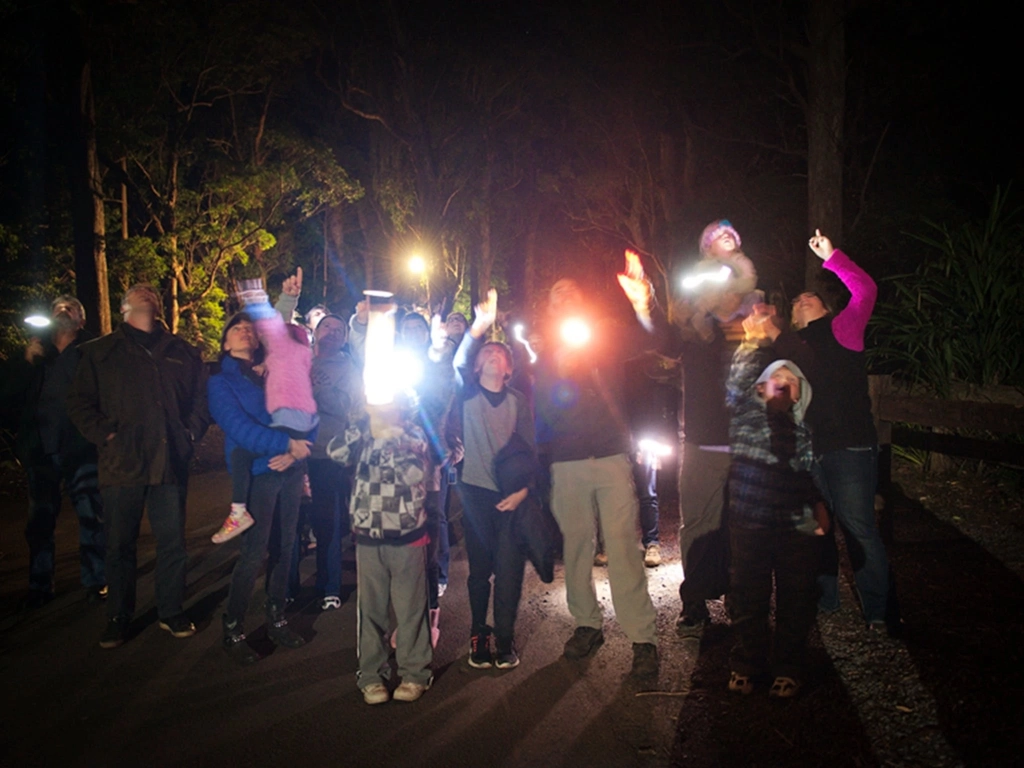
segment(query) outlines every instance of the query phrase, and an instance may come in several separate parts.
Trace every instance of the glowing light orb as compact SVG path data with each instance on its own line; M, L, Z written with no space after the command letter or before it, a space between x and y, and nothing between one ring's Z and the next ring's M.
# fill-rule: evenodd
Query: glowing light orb
M650 438L643 438L638 441L638 447L643 454L661 458L671 455L673 448L669 445Z
M693 290L705 283L715 283L720 284L728 280L732 273L731 269L726 265L722 265L718 270L712 271L700 271L687 276L682 281L682 287L687 290Z
M591 340L591 331L586 322L579 318L569 318L562 323L560 330L561 337L564 342L570 346L578 348L586 345Z
M426 270L426 261L421 255L414 255L409 258L408 267L413 274L423 274Z
M47 316L36 314L25 317L24 320L25 324L34 328L45 328L51 326L51 320Z

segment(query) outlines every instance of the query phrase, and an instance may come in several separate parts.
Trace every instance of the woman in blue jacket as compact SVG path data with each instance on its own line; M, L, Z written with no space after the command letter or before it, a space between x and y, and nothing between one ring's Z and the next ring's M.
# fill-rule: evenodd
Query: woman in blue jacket
M248 508L256 523L240 535L241 551L232 575L227 609L223 617L225 651L240 664L251 664L260 658L245 642L243 623L257 576L266 554L277 507L281 552L291 552L294 547L304 471L304 460L309 454L309 443L292 439L284 432L270 428L271 417L266 408L263 379L253 368L260 348L253 324L243 312L232 317L224 329L220 362L208 381L209 411L226 436L225 447L229 465L232 452L238 446L257 456L251 466L252 480L249 491ZM292 649L303 645L306 640L288 628L284 610L289 575L287 567L276 567L268 578L267 634L276 643Z

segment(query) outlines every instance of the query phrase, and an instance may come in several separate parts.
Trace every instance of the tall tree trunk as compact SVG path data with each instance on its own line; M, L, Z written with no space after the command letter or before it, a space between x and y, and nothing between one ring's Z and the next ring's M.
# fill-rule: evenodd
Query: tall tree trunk
M473 301L475 303L483 301L488 290L492 287L491 278L493 263L492 234L493 172L494 154L489 145L488 141L487 157L484 169L482 184L482 208L480 218L480 236L481 240L479 257L478 284L474 286Z
M75 252L76 291L85 308L91 329L101 334L111 332L111 315L105 243L106 227L100 166L97 156L95 114L90 61L86 58L80 71L77 93L78 104L76 112L78 127L79 153L76 189Z
M844 17L844 0L810 0L808 21L809 41L807 119L808 141L808 235L818 228L835 242L841 243L843 234L843 135L846 77ZM820 276L820 260L808 251L805 264L805 281L808 287L814 287Z

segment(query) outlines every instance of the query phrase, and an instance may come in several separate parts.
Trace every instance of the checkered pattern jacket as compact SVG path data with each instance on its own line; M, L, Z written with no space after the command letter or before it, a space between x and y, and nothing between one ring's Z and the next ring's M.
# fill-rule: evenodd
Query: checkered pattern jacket
M789 413L769 414L763 400L757 393L757 382L767 373L766 366L777 358L771 348L759 348L746 341L735 352L727 384L727 404L733 413L730 428L731 460L728 484L730 524L749 529L775 529L786 528L814 530L811 506L821 499L810 472L813 461L811 431L802 418L811 390L803 375L801 402Z
M371 435L368 416L350 425L342 436L334 437L326 449L331 460L346 465L357 465L350 508L351 525L358 543L376 545L403 545L419 540L426 532L425 488L426 470L430 465L427 456L427 441L421 428L407 421L402 436L388 439L374 439Z

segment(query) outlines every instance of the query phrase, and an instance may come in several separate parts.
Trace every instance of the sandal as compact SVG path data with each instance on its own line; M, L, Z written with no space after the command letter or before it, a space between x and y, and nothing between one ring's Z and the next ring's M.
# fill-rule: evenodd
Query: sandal
M775 678L769 692L769 697L780 698L793 698L798 692L800 687L800 683L792 678L783 676L780 676Z
M734 692L744 695L749 695L753 690L753 683L750 676L741 674L735 671L731 671L730 678L728 685L728 690Z

